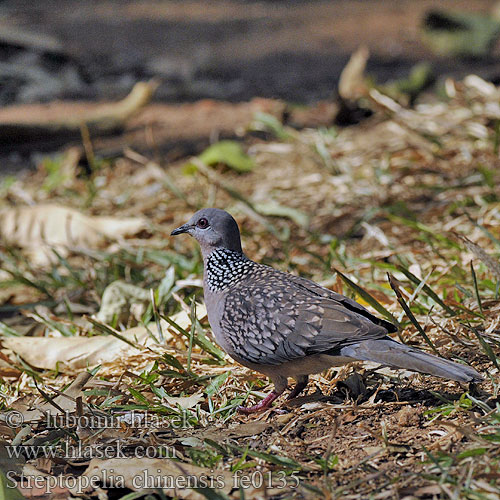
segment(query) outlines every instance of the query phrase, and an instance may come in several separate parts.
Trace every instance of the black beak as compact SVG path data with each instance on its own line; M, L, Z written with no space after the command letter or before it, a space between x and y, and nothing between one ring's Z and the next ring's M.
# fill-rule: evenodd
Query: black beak
M190 225L186 224L183 225L175 229L171 232L171 236L180 234L185 233L187 233L191 227Z

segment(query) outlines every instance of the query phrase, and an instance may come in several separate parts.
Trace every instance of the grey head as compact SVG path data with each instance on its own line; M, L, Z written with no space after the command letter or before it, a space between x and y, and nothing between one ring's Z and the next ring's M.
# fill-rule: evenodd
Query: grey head
M218 248L224 248L236 252L242 253L240 234L238 226L235 220L230 214L223 210L215 208L206 208L198 211L190 218L188 222L172 231L170 235L177 235L183 233L187 233L194 237L200 245L204 257L208 256L214 250Z

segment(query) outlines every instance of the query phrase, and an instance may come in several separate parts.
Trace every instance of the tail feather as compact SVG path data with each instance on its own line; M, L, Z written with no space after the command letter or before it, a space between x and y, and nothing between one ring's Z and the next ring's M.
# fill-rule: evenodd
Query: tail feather
M450 361L408 346L387 338L388 339L372 340L363 341L344 348L340 351L342 355L351 357L358 360L378 362L393 367L411 370L461 382L480 382L484 380L483 378L476 370L469 366Z

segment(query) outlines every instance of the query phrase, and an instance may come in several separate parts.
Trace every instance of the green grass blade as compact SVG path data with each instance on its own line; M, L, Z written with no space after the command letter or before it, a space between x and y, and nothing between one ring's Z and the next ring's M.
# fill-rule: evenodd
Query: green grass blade
M400 223L420 232L425 234L429 237L434 239L438 241L442 244L450 248L460 249L460 245L454 241L449 238L438 233L432 228L426 225L416 221L407 218L392 214L386 214L388 219L394 222Z
M464 210L464 213L468 219L472 224L479 229L500 249L500 240L494 236L491 232L472 218L468 212Z
M352 281L346 276L338 270L334 268L334 269L346 284L348 286L365 301L373 307L374 309L399 328L399 323L393 315L369 293L358 285Z
M187 371L190 372L191 370L191 359L192 355L193 343L196 331L196 318L197 320L196 311L196 302L193 296L192 298L191 303L190 317L191 321L191 325L189 333L189 340L187 358Z
M75 335L75 331L73 330L67 325L43 316L35 312L33 314L40 322L44 324L49 328L58 331L62 336L67 337L71 337Z
M95 326L97 330L104 334L113 336L124 342L137 349L142 349L142 347L132 341L121 335L115 330L105 324L101 323L90 317L89 316L88 321L90 322Z
M160 317L157 306L156 301L155 293L153 289L150 289L151 301L152 308L153 314L157 328L158 333L160 338L160 342L163 344L165 341L165 339L161 325Z
M21 334L4 323L0 321L0 335L7 337L17 337L21 336Z
M193 491L195 491L204 497L209 500L230 500L230 498L222 492L218 492L208 487L204 487L206 488L193 488Z
M482 302L480 296L476 274L473 265L472 261L471 260L470 265L473 281L476 298L481 315L485 314L484 313L483 311Z
M173 367L182 372L186 372L184 367L178 359L171 355L167 353L164 353L162 357L163 361L168 365Z
M455 316L458 313L455 311L442 300L430 287L430 286L424 283L422 288L423 292L427 294L430 298L445 310L451 315ZM408 279L417 285L417 286L421 284L421 280L407 269L400 265L397 265L396 267L398 271L402 272Z
M469 326L466 327L471 330L475 335L478 339L484 351L488 357L492 362L497 369L500 369L497 358L491 347L484 339L477 329L469 325Z
M198 330L196 335L193 339L193 343L197 345L205 351L220 361L224 359L225 354L222 350L217 347L204 335ZM190 333L188 332L169 317L162 315L160 316L166 321L180 333L186 337L189 341Z
M207 395L209 397L215 394L218 390L228 378L231 372L229 370L214 378L207 387L205 391Z
M416 299L432 273L432 269L425 277L417 286L414 290L408 302L409 306L413 303ZM404 313L404 311L402 311L398 317L398 321L401 321L403 317Z
M145 404L148 406L150 405L150 401L140 392L130 387L128 389L130 393L135 399L141 403Z
M407 315L410 320L413 324L417 330L427 343L437 355L441 357L441 355L425 332L417 320L404 300L401 292L397 283L392 275L388 272L388 277L390 285L396 294L398 301Z
M246 453L250 456L254 458L258 458L272 464L280 466L289 469L298 470L302 470L305 468L303 466L291 458L287 457L283 457L278 455L255 451L250 449L246 450L244 448L228 443L228 445L232 450L237 451L241 453Z

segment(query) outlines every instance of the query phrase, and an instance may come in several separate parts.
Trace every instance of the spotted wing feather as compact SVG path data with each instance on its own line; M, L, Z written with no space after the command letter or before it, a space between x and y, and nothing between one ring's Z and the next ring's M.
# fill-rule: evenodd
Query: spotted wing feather
M367 318L372 322L385 328L389 333L393 333L397 331L397 327L393 324L372 314L365 308L353 300L340 294L321 286L314 282L298 276L288 275L290 279L300 286L303 286L313 293L332 300L341 304L348 309L358 314Z
M232 287L225 300L224 314L221 320L221 327L232 348L234 354L246 361L260 364L275 365L310 355L322 353L334 353L344 347L364 340L382 338L387 335L388 328L371 320L370 313L360 306L361 312L347 308L343 302L335 297L346 298L317 285L311 287L308 280L299 279L264 266L259 266L252 274L252 279L243 281Z

